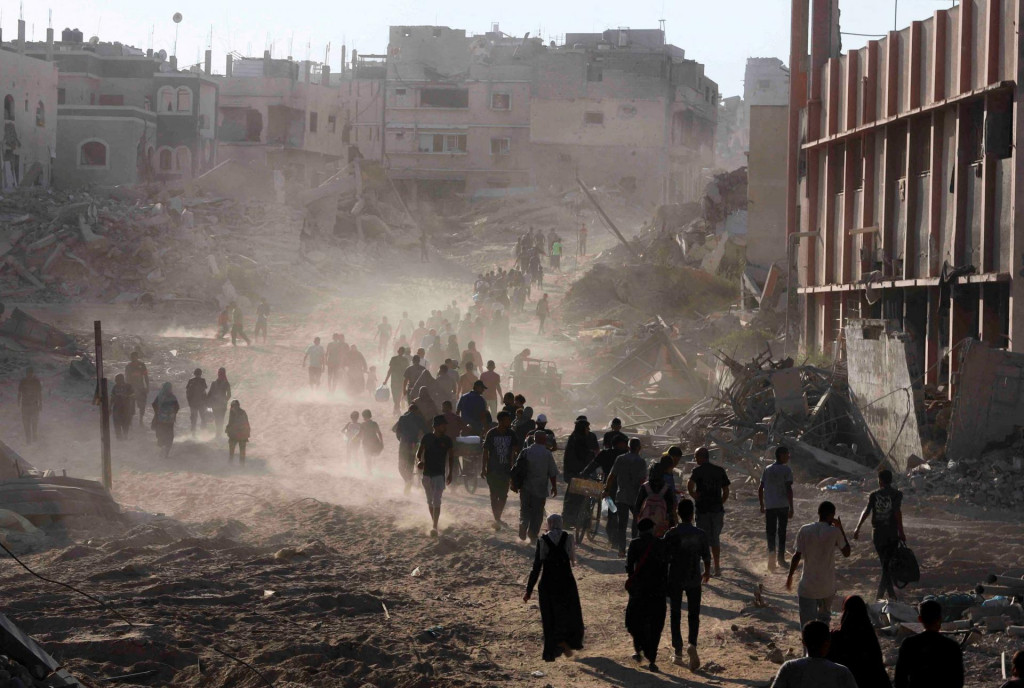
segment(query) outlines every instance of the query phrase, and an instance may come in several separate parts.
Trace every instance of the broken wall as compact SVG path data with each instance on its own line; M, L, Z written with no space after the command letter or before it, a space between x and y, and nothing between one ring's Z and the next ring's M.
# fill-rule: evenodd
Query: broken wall
M785 158L787 148L788 106L752 106L750 110L750 137L747 174L748 179L747 258L750 263L765 267L786 260L786 192L787 178L785 166L779 163Z
M910 377L911 345L903 339L905 335L891 331L886 321L850 319L845 329L848 376L850 390L871 434L893 469L905 473L910 455L923 456L918 416L923 412L923 405L914 389L920 383Z
M974 340L967 340L959 353L960 359L959 378L956 383L945 455L952 460L977 459L989 443L1002 443L1019 428L1024 425L1024 354L989 348L985 343Z

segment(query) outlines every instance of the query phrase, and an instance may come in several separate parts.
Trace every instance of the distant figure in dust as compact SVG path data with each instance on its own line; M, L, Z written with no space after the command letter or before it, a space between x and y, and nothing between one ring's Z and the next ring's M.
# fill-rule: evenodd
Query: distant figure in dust
M446 486L451 484L454 472L454 464L453 441L446 435L447 425L445 416L439 415L434 417L432 422L433 432L424 436L421 440L417 453L418 467L422 472L422 482L426 495L432 522L431 536L437 538L442 496Z
M382 434L379 425L372 418L371 410L367 409L362 412L363 421L360 428L358 439L366 464L368 474L372 473L376 458L382 453L384 447Z
M560 272L560 263L563 250L563 245L560 238L556 237L554 241L552 242L550 252L550 265L553 270Z
M244 332L244 317L243 312L240 306L235 305L232 312L232 326L231 335L232 345L236 346L239 338L245 341L247 346L251 346L251 342Z
M538 590L544 640L543 659L551 663L560 655L572 658L574 650L582 649L585 630L577 585L572 570L575 558L573 537L563 530L562 517L558 514L552 514L547 518L548 532L538 539L534 561L523 599L528 603L539 578Z
M353 396L360 396L366 389L365 374L367 370L366 359L353 343L349 349L346 361L346 387L348 392Z
M231 316L230 307L226 306L220 313L218 317L218 330L217 339L223 339L227 335L231 328Z
M416 404L411 404L406 411L398 420L392 429L395 433L399 443L399 472L404 482L404 492L407 496L411 490L418 446L423 436L427 434L428 428Z
M315 337L313 343L306 349L302 363L304 367L308 364L309 386L313 389L318 389L321 381L323 370L325 354L319 337Z
M254 334L254 340L259 342L261 333L264 345L267 341L268 331L268 322L270 311L270 307L265 298L263 298L257 307L256 314L256 322Z
M174 438L174 424L180 405L172 390L171 382L165 382L152 404L154 415L151 426L156 433L157 443L162 450L164 459L168 457Z
M135 410L135 400L133 387L125 381L125 374L116 374L114 386L111 391L111 398L112 408L111 412L116 438L125 439L131 426Z
M26 441L29 445L37 441L38 421L42 404L42 390L41 383L35 375L32 367L27 367L25 376L19 383L17 397L20 404Z
M360 416L359 411L352 411L349 417L350 421L343 427L342 432L346 441L346 460L351 460L353 453L353 448L357 446L359 436L361 431Z
M420 259L421 263L429 263L428 244L428 240L426 232L421 232L420 241Z
M546 292L538 302L536 309L536 313L539 323L538 335L543 333L545 323L550 314L550 301Z
M190 424L192 437L196 434L197 421L201 423L201 428L205 431L207 423L207 383L202 376L203 371L197 367L194 371L194 377L189 380L186 385L186 398L190 412Z
M377 330L378 357L383 360L386 356L392 336L393 330L385 315L378 325Z
M327 375L327 383L328 391L333 393L336 388L338 380L338 374L343 366L345 356L347 355L347 346L342 335L336 333L332 335L332 339L326 346L325 351Z
M133 351L130 357L131 361L126 365L125 372L125 376L128 384L132 385L139 414L139 425L143 426L146 405L150 386L150 381L148 375L148 371L145 365L140 359L138 351Z
M393 405L393 414L399 414L402 399L404 378L403 378L405 370L409 367L409 360L406 356L406 349L403 347L399 347L395 356L391 358L388 364L388 371L382 385L387 386L390 379L390 388Z
M588 229L586 225L582 224L578 232L578 247L577 254L582 257L587 255L587 245Z
M229 447L229 463L233 463L236 445L239 451L239 460L241 465L245 465L247 443L250 437L251 429L246 411L241 408L239 400L232 400L226 428Z
M218 369L218 375L215 381L211 383L207 395L208 406L212 409L216 432L216 436L220 436L224 424L224 420L227 410L229 401L231 397L231 387L226 375L226 369L222 367Z

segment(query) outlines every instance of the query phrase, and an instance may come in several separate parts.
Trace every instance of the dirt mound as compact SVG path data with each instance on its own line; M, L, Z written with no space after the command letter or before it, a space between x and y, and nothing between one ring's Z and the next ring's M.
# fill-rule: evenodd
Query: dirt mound
M694 268L650 265L630 265L619 267L596 265L570 287L563 302L563 318L568 322L575 323L593 319L611 319L620 320L629 325L647 321L654 313L670 319L704 313L726 306L736 297L736 287L729 282Z

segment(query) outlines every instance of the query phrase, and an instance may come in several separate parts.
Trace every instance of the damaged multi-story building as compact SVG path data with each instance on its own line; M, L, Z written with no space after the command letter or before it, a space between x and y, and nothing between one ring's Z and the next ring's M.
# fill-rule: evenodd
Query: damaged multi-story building
M188 179L210 168L216 161L216 121L217 84L209 75L209 50L204 69L198 66L186 71L178 71L176 57L167 58L165 51L142 50L116 42L105 42L96 37L86 40L78 29L63 29L60 41L55 41L53 29L47 29L46 42L27 43L24 54L57 64L58 72L56 114L57 139L53 173L54 184L62 187L105 186Z
M57 70L52 61L40 60L25 54L25 22L19 19L17 41L12 44L3 44L0 39L0 95L3 99L3 137L0 143L0 188L6 189L23 184L49 186L52 170L52 159L56 153Z
M1021 131L1022 45L1018 31L1024 17L1024 3L1019 1L967 0L849 52L840 51L837 3L830 0L797 0L793 3L787 211L787 228L802 301L803 344L809 349L831 350L851 318L882 318L907 332L926 383L954 388L959 357L946 355L970 338L1013 351L1024 351L1024 218L1021 214L1024 173L1014 134Z
M355 56L352 69L342 71L333 73L327 63L272 58L269 49L262 58L227 57L225 75L220 80L220 95L218 111L219 161L232 160L281 172L289 182L305 186L316 185L354 157L373 157L378 152L382 126L380 108L383 72L374 73L371 66Z
M542 186L570 188L578 175L591 185L616 185L641 200L654 203L696 200L714 161L714 136L719 97L717 84L704 75L703 65L685 57L684 50L665 43L664 30L616 29L597 34L567 34L562 46L535 38L507 36L496 25L486 34L471 37L463 30L437 26L392 26L387 63L385 160L390 173L407 193L484 195L522 187Z

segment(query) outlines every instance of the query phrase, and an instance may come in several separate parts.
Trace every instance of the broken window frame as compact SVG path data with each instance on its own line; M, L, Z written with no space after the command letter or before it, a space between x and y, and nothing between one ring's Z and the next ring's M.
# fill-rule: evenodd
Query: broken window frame
M328 133L336 133L337 129L337 117L334 115L329 115L327 123Z
M192 112L192 100L193 94L190 88L182 86L176 89L175 96L175 108L177 112L181 112L188 113Z
M166 113L174 111L174 104L175 92L173 88L169 86L159 88L157 100L159 113Z
M491 94L490 103L490 109L500 111L511 111L512 107L511 105L512 97L511 93L505 92L495 92ZM496 99L500 101L500 99L504 99L505 106L496 105Z
M511 149L511 139L508 137L494 137L490 139L491 145L491 156L503 156L510 155Z
M310 133L318 133L318 113L312 110L309 114L309 118L308 127Z
M584 111L583 124L586 126L604 126L604 113L599 111Z
M469 88L419 88L419 107L441 109L469 109Z
M440 132L432 133L419 133L417 152L423 154L441 154L462 155L467 153L468 148L467 134ZM428 146L425 142L430 142Z
M78 155L78 167L82 168L97 169L104 169L108 168L109 156L109 147L106 142L98 139L89 139L80 143Z
M46 125L45 107L44 103L40 100L37 104L35 122L37 127L44 128Z

